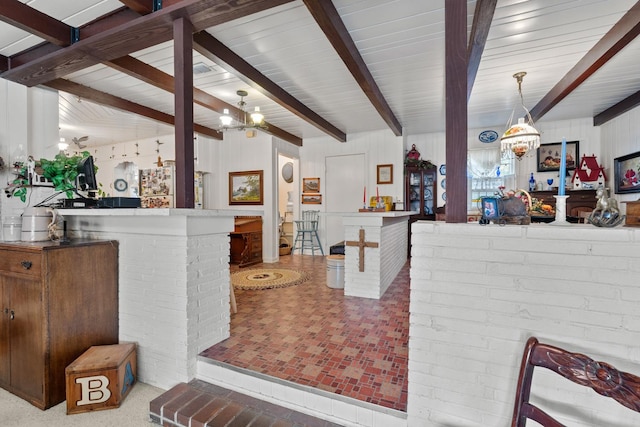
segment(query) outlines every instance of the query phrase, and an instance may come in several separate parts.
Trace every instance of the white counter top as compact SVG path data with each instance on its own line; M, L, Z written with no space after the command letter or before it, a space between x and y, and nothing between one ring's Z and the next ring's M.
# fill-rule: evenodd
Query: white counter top
M64 216L141 216L168 217L180 216L203 217L218 217L241 216L262 216L265 212L257 210L222 210L200 209L174 208L155 208L151 209L145 208L116 208L110 209L102 208L98 209L86 208L78 209L58 209L57 212Z
M329 212L324 215L333 215L345 217L367 217L390 218L396 218L405 217L418 214L420 212L414 211L386 211L384 212Z

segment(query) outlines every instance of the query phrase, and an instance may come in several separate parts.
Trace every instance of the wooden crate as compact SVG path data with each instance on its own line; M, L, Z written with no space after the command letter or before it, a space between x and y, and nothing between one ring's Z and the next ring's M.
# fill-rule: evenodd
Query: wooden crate
M633 226L635 227L640 226L640 201L626 201L626 209L625 226Z
M136 381L136 343L121 344L98 346L92 346L66 368L66 392L67 414L81 413L90 411L117 408L128 394Z

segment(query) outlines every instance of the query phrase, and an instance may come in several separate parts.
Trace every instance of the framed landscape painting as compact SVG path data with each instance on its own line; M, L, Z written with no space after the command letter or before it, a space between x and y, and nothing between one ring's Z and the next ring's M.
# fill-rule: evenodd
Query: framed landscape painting
M229 172L229 205L263 205L263 173L262 169L257 171Z

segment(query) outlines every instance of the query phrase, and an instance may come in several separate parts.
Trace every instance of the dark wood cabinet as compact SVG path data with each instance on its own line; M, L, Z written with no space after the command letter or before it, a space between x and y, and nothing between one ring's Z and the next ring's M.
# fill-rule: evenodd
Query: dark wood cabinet
M566 212L567 216L578 217L580 211L590 211L594 209L597 203L596 190L572 190L565 193L568 197L566 200ZM556 200L553 196L558 194L556 189L552 191L536 191L530 192L531 197L541 200L555 208Z
M236 217L235 220L234 232L230 233L230 263L237 264L242 267L262 262L262 217L255 216L249 217Z
M118 344L118 243L114 241L79 241L66 245L50 242L18 243L0 243L0 386L42 409L46 409L65 400L65 368L92 345Z
M429 219L435 219L435 213L437 205L437 171L434 165L427 162L424 167L405 167L405 210L410 211L416 211L419 213L412 216L412 220Z

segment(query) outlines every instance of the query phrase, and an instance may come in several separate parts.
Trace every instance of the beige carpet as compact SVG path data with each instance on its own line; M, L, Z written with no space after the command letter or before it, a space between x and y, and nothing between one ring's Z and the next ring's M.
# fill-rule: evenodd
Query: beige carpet
M138 382L134 386L119 408L71 415L66 415L66 402L61 403L45 411L39 409L3 389L0 389L0 426L5 427L88 427L132 427L153 426L149 420L149 403L164 392L164 390L142 383Z
M235 289L250 290L260 290L278 288L282 288L297 285L309 279L309 274L303 271L288 269L280 269L270 268L268 269L257 269L243 270L236 272L231 275L231 282Z

